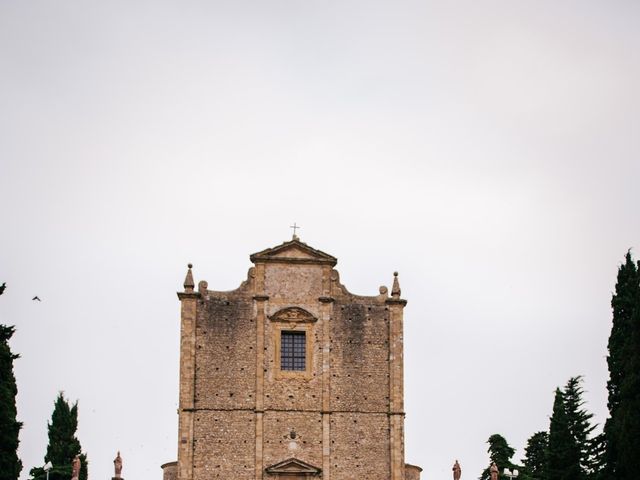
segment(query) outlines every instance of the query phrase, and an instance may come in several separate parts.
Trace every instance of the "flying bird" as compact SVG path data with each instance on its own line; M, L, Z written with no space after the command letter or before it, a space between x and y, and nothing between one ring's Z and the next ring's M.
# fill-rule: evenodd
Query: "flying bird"
M6 282L2 282L4 283L0 286L0 295L2 295L3 294L6 287Z
M37 296L35 296L31 299L34 301L42 302L41 301L41 299Z

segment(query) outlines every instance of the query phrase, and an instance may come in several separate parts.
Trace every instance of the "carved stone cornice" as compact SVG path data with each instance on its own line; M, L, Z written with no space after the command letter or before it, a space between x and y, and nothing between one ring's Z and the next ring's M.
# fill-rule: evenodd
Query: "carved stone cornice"
M389 298L385 300L385 303L389 305L400 305L404 307L407 303L407 300L403 299Z
M177 295L180 300L189 299L196 299L201 297L201 294L198 292L177 292Z

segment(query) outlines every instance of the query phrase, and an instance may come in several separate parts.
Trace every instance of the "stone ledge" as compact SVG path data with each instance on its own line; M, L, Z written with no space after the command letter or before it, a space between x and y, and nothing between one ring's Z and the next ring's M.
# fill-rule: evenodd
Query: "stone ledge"
M201 294L198 292L177 292L177 295L180 300L189 299L196 299L201 297Z
M385 303L391 305L402 305L403 307L406 306L408 300L402 299L389 298L385 300Z

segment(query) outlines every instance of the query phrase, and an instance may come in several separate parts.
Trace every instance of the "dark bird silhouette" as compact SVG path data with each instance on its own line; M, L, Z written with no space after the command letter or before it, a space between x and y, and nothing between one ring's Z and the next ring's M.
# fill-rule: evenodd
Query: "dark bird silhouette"
M2 295L3 294L6 287L6 282L2 282L4 283L0 286L0 295Z
M38 296L34 296L32 299L33 301L37 301L40 302L41 300Z

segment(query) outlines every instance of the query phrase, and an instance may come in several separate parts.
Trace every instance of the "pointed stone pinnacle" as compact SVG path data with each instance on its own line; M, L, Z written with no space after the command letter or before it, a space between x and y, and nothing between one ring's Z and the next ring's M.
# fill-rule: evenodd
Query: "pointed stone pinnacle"
M398 278L398 271L394 272L394 277L392 290L391 294L392 298L396 298L399 299L401 294L401 291Z
M193 292L195 286L192 273L192 268L193 266L190 262L188 265L188 270L187 274L185 278L184 285L185 292Z

